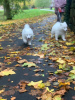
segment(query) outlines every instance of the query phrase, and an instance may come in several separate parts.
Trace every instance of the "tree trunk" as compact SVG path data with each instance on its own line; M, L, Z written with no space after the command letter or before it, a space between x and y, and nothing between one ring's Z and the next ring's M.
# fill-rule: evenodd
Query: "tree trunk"
M4 0L4 4L5 12L7 19L8 20L12 19L11 11L9 3L9 0Z
M25 0L24 1L24 8L25 6Z

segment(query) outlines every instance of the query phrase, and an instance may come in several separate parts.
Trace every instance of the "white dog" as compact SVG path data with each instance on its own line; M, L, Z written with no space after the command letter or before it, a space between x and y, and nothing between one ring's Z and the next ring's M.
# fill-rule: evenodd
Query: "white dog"
M58 40L58 37L61 36L64 41L66 41L65 37L67 29L67 25L66 22L60 23L61 22L56 22L52 28L51 32L51 36L52 38L54 33L55 35L55 39Z
M27 23L24 27L24 29L22 31L22 38L24 43L28 43L28 45L31 45L31 42L33 38L33 31Z

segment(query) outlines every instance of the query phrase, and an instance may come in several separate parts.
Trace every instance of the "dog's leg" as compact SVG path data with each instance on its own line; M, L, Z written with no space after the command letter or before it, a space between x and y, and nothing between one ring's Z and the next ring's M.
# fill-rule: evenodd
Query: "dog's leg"
M52 39L53 35L51 32L51 37Z
M55 33L55 39L58 40L58 35L59 34Z
M66 41L65 36L65 34L63 34L62 37L63 41Z
M31 41L28 41L28 45L31 45Z
M25 40L24 38L23 41L26 45L27 41L26 38Z

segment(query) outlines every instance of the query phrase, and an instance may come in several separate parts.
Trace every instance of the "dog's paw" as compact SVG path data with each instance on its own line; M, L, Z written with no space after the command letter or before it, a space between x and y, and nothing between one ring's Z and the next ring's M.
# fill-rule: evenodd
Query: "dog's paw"
M28 42L25 40L22 41L26 44Z
M66 41L66 39L63 39L63 41Z
M56 41L58 41L58 38L55 38Z
M29 42L28 45L31 45L31 42Z

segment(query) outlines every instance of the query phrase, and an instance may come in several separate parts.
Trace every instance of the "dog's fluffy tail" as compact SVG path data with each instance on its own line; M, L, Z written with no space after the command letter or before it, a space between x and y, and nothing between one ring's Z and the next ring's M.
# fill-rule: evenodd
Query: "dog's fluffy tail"
M24 28L30 28L29 24L25 24Z

